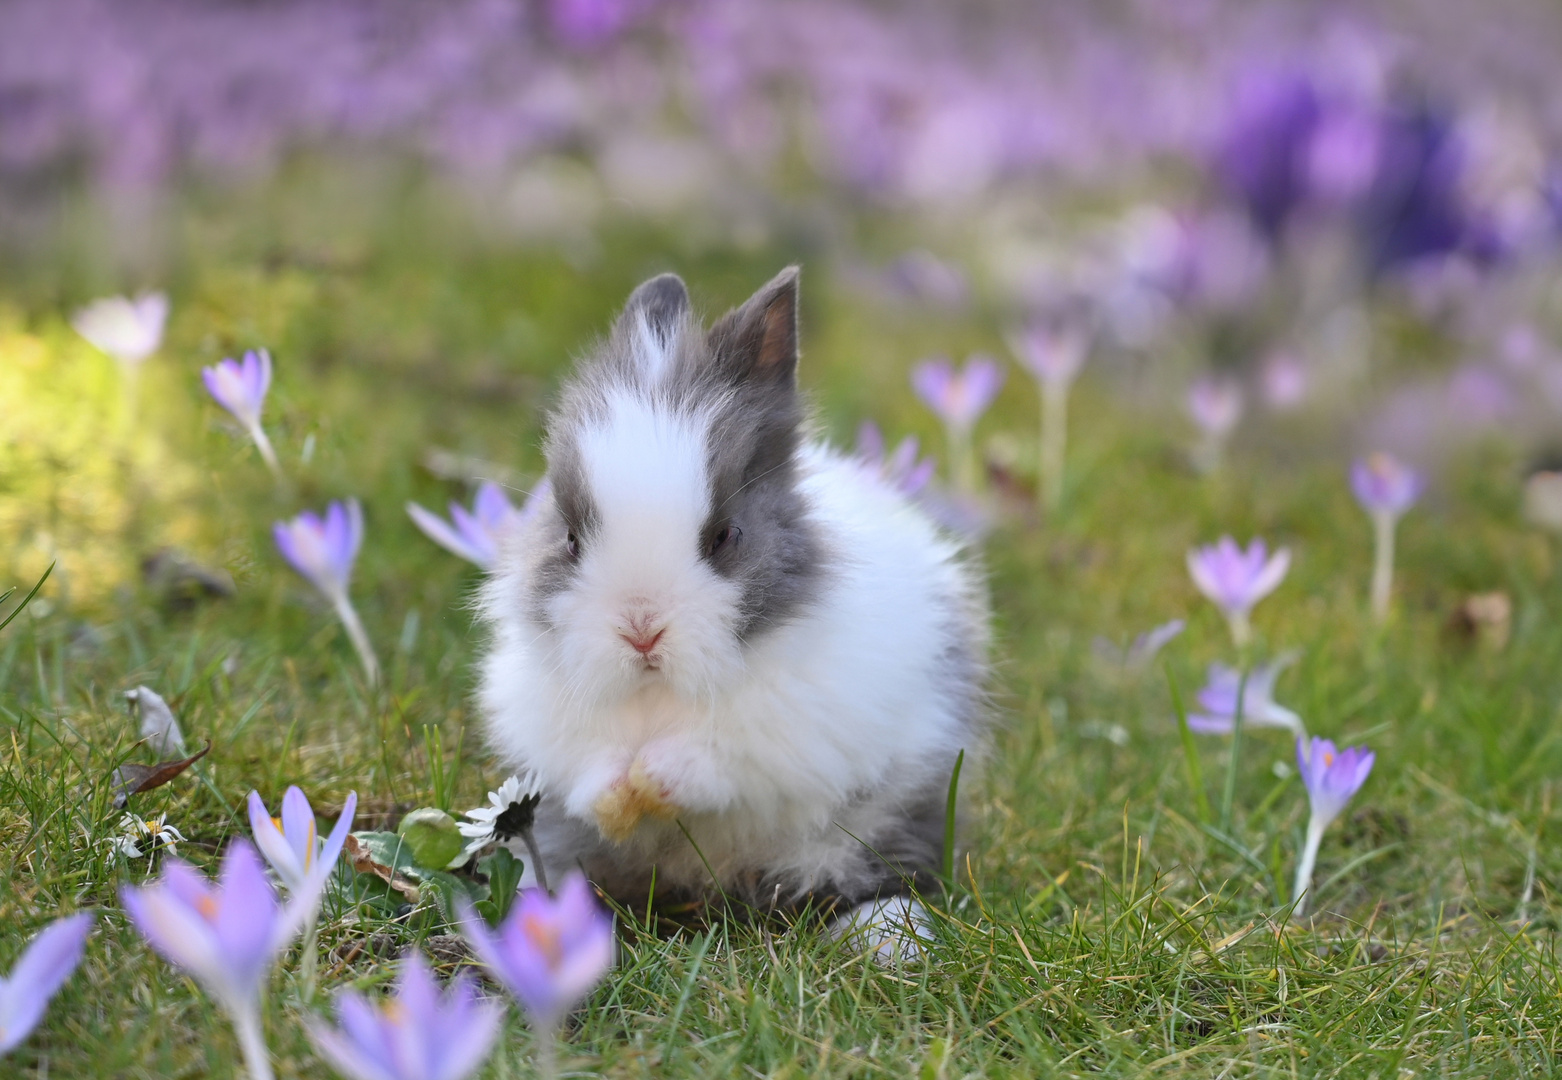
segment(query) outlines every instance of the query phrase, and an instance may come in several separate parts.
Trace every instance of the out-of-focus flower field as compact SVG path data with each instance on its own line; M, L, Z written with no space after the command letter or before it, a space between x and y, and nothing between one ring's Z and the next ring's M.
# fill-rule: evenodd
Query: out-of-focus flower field
M0 783L0 1076L122 1076L352 1075L413 1009L431 1043L493 1050L478 1076L531 1076L564 1073L611 1076L1521 1076L1557 1071L1562 667L1562 12L1537 0L1457 3L824 3L811 0L451 0L445 3L18 0L0 6L0 592ZM534 924L594 927L576 880L510 908L520 864L490 849L499 817L530 795L487 755L473 708L478 570L540 479L542 419L562 380L642 279L676 270L709 319L794 262L802 266L802 374L820 434L887 476L984 562L995 598L997 753L965 782L971 833L915 963L881 965L813 926L620 911L618 963L592 992L508 967ZM277 939L181 946L159 927L226 898ZM321 1033L336 1007L366 1009L398 996L374 1023ZM233 950L254 952L243 994L224 963ZM384 1075L465 1075L456 1059Z

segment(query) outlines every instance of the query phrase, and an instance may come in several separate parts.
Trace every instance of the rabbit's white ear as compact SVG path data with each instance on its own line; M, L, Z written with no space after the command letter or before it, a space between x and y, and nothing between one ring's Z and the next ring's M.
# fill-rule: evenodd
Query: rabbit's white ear
M708 340L713 362L730 384L735 385L751 380L794 387L798 360L798 292L799 268L791 265L759 290L745 303L722 317L711 329Z

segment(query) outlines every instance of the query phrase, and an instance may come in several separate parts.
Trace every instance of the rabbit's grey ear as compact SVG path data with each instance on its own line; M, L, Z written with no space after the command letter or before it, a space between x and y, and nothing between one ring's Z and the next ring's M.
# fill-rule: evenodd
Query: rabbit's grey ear
M622 318L626 322L644 317L647 326L665 348L672 343L677 329L682 323L690 308L689 294L683 281L676 274L666 273L647 280L635 289L627 301Z
M735 385L751 380L795 387L798 356L798 290L799 268L792 265L781 272L742 305L723 316L710 330L708 340L712 361L727 383Z

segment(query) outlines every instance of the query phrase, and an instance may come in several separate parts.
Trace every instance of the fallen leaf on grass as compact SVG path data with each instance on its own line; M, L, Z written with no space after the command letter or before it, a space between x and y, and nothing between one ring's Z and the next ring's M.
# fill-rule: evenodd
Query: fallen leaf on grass
M420 897L419 886L410 878L375 858L369 846L350 833L346 838L343 850L354 870L359 873L369 874L378 878L413 903L417 903Z
M150 765L126 763L117 768L111 776L116 788L113 803L116 809L123 808L131 795L138 794L167 784L208 753L212 745L209 739L204 748L193 755L186 758L160 762Z

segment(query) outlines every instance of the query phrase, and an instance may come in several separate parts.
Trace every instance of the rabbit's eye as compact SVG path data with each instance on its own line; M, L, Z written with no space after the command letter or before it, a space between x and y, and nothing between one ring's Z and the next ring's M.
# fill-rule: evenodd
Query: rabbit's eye
M741 537L741 531L737 526L728 524L716 533L712 538L709 549L711 554L715 554L730 544L734 543Z
M566 550L571 558L578 558L580 545L577 535L572 531L567 534L566 545Z

